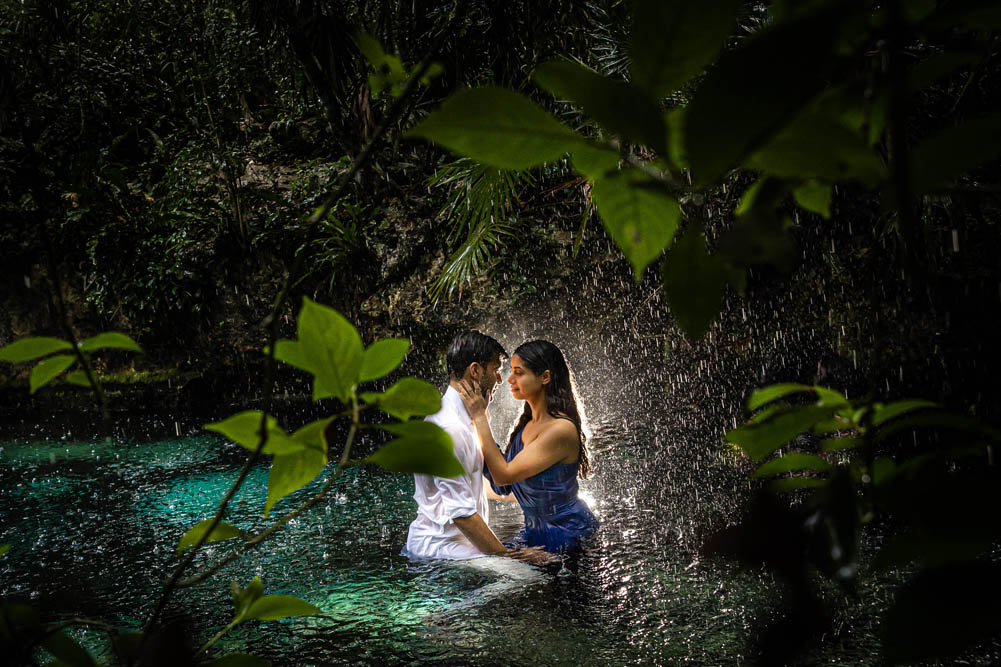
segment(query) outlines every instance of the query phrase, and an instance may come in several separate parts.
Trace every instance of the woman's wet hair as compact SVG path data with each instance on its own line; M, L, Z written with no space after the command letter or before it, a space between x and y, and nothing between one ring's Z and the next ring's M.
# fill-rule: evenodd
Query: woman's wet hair
M469 365L475 362L486 368L487 364L498 354L502 359L507 357L505 350L497 340L476 330L471 330L459 334L452 341L446 353L446 359L451 379L461 379Z
M551 416L571 421L576 427L580 447L579 451L580 477L585 478L589 475L590 467L586 447L586 437L582 429L581 419L575 394L573 376L561 351L553 344L544 340L533 340L522 344L513 352L534 375L541 375L545 370L550 370L550 382L543 387L545 393L547 411ZM524 410L509 439L509 447L515 437L532 418L532 411L529 402L525 401Z

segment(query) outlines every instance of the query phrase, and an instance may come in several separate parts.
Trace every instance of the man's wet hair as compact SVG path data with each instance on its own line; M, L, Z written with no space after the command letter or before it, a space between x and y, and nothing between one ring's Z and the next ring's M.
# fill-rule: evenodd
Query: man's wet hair
M452 341L448 349L446 356L450 379L461 379L468 366L475 362L484 367L498 354L502 359L507 357L507 353L497 340L476 330L471 330L459 334Z

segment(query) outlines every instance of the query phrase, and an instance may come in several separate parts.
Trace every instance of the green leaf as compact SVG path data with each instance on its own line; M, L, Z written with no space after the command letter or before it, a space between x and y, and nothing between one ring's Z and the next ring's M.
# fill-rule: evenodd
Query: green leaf
M293 596L276 594L263 596L254 602L249 608L246 613L245 619L266 621L277 620L297 616L306 616L321 613L319 608L299 598Z
M481 87L462 91L453 95L444 102L440 110L432 113L406 134L411 137L421 137L442 145L459 154L469 156L480 162L504 169L525 170L559 158L576 147L579 139L574 133L528 99L517 93L496 87Z
M40 388L47 384L57 376L71 366L76 360L76 356L72 355L57 355L40 361L32 370L29 379L30 389L30 393L33 394Z
M813 392L814 388L809 385L790 383L783 383L769 386L753 391L747 402L747 410L754 411L766 404L794 393Z
M989 114L968 121L961 125L947 128L920 143L910 155L913 195L920 195L949 186L961 176L1001 154L1001 114Z
M754 479L776 475L790 472L807 470L814 471L825 471L833 468L832 464L814 454L802 452L793 452L767 462L758 467L751 476Z
M856 447L862 444L863 440L859 437L855 436L840 436L842 437L829 438L821 441L820 446L823 451L834 451Z
M616 172L621 158L618 153L609 149L601 147L591 143L582 143L573 149L572 156L573 165L576 171L590 180L594 181L604 177L610 172Z
M272 664L269 660L248 654L240 653L234 653L216 659L209 663L209 667L271 667Z
M934 402L920 399L893 402L887 405L875 405L871 422L873 426L878 426L890 420L907 413L922 409L931 408L940 408L941 406Z
M293 439L300 441L309 449L326 454L328 450L328 443L326 437L326 430L330 423L334 421L337 417L330 417L315 421L303 426L295 431L292 435Z
M416 378L408 377L398 381L383 393L367 392L360 397L367 403L377 403L379 408L393 416L404 421L414 416L423 416L437 413L441 408L441 395L435 387L427 382Z
M363 460L363 462L378 465L390 471L408 473L423 473L443 477L453 477L467 473L454 454L454 445L448 433L435 424L424 421L412 421L379 426L399 437L391 441Z
M793 195L797 204L805 210L819 214L826 219L830 219L830 208L832 200L832 185L822 183L815 181L809 181L793 189Z
M201 521L184 533L179 542L176 550L178 554L182 553L184 549L195 545L212 523L212 518ZM243 532L238 528L230 524L223 522L219 523L204 542L207 543L229 539L242 536Z
M722 47L736 25L736 13L739 3L734 0L706 0L702 2L692 2L685 0L640 0L634 4L632 26L630 37L630 67L633 79L639 85L645 88L655 97L660 97L677 90L709 64Z
M77 370L70 373L65 377L65 381L70 384L87 388L91 387L90 383L87 378L85 372L81 370Z
M345 403L349 402L359 379L364 353L360 336L354 326L332 308L318 304L305 296L297 325L298 341L278 341L275 350L276 358L314 375L313 401L334 396Z
M535 83L557 97L572 102L607 130L628 142L642 144L660 154L666 153L666 137L664 123L658 106L646 92L625 81L611 79L595 72L576 62L565 60L556 60L541 65L534 71L532 77Z
M774 493L783 493L806 488L815 488L825 486L828 480L812 477L798 476L771 481L768 486Z
M751 214L737 218L736 223L727 230L721 239L717 254L738 266L770 265L783 272L790 271L797 259L796 246L789 232L791 222L786 218L777 218L772 214L756 211Z
M380 42L364 31L358 31L354 36L354 40L362 53L376 72L369 75L368 80L372 96L377 97L385 90L389 90L394 97L398 97L405 87L409 77L399 58L385 53Z
M691 224L682 236L673 245L662 264L662 276L664 289L672 315L689 340L694 341L702 337L719 314L723 304L727 282L727 272L718 259L708 253L705 238L697 224Z
M278 455L274 457L268 478L266 501L263 517L267 517L272 507L281 499L311 482L321 473L327 463L327 457L325 452L310 448L291 453Z
M878 443L901 432L917 429L937 429L954 430L983 435L995 441L1001 439L1001 434L995 429L965 416L947 412L929 411L911 415L906 415L880 426L873 439Z
M245 411L232 416L221 422L206 424L202 428L219 433L231 441L251 451L256 451L260 438L261 411ZM268 439L262 453L272 455L293 453L308 447L315 447L314 443L301 439L296 439L288 435L277 424L277 420L270 414L267 419L268 433Z
M744 425L727 432L726 437L727 441L737 444L754 461L760 461L797 436L807 431L818 421L829 418L834 412L834 408L813 405L779 411L764 421Z
M828 406L846 407L850 405L843 393L821 386L814 386L813 389L816 393L819 399L821 404Z
M49 337L32 337L19 340L0 348L0 361L15 363L29 361L43 357L57 351L72 349L72 345L68 342L60 339Z
M364 351L362 363L358 379L359 383L374 380L385 376L397 368L402 362L410 348L410 341L406 339L382 339L375 342Z
M959 68L969 65L979 59L980 55L974 51L956 50L951 49L932 56L914 66L908 75L906 85L909 91L913 93L947 76Z
M677 201L666 192L662 186L647 175L635 169L629 169L609 174L595 181L592 190L592 195L603 223L632 266L635 279L640 280L646 267L671 243L680 220L681 210Z
M89 667L96 664L90 654L76 642L63 632L56 632L41 641L41 646L61 662L74 667Z
M750 156L745 163L746 167L782 178L797 179L816 179L832 182L851 180L873 187L886 178L886 170L877 155L861 137L830 116L824 113L808 113L799 117L779 132L763 147Z
M241 589L235 580L231 582L231 588L233 595L235 610L233 624L237 624L247 619L246 613L249 609L263 594L263 584L259 576L255 576L245 589Z
M826 85L826 74L831 67L832 43L838 22L836 13L830 11L766 28L744 41L742 47L724 53L699 86L687 108L684 130L684 150L698 184L711 184L766 142L815 95Z
M124 334L116 332L105 332L90 338L80 343L80 348L85 351L93 351L98 349L113 348L128 350L141 353L143 350L132 338Z
M2 544L4 545L0 545L0 557L4 556L9 550L11 545L7 544Z

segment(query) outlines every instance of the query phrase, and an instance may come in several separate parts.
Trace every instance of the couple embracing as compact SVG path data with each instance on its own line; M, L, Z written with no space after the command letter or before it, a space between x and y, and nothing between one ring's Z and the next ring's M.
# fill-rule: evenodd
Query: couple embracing
M567 364L559 348L541 339L520 344L511 357L511 372L507 380L514 398L524 402L524 409L504 452L492 437L486 408L496 386L501 383L501 368L507 355L498 341L476 330L457 335L446 352L450 383L442 398L442 410L426 419L443 428L453 438L454 452L466 473L451 479L416 473L414 497L418 504L417 516L410 526L404 554L412 557L460 560L492 555L509 556L539 565L573 549L597 527L597 521L585 503L578 498L577 476L585 477L589 470L585 438ZM488 496L497 500L518 501L524 513L525 526L516 548L503 545L489 527Z

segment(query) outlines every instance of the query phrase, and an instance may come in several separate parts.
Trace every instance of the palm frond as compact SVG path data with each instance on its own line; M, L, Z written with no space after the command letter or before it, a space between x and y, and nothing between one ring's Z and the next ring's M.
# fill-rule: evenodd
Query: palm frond
M501 169L484 165L467 158L461 158L440 168L428 183L433 187L445 187L452 189L439 215L448 221L450 229L447 237L449 248L459 244L446 263L442 273L429 289L429 296L436 301L443 295L450 296L475 276L488 271L493 252L516 233L518 225L518 189L535 181L528 173Z

